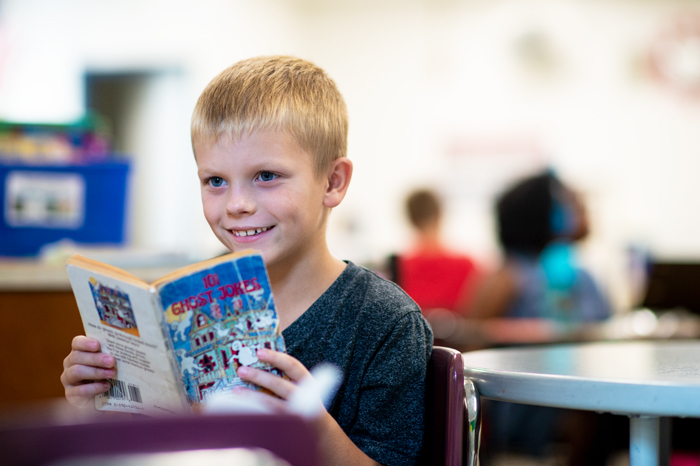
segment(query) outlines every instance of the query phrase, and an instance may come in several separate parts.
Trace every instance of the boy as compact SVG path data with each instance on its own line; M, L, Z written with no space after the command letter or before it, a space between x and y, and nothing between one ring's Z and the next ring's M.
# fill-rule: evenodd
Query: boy
M345 378L329 409L315 420L320 437L321 453L325 464L417 464L423 439L423 402L426 365L432 349L432 333L415 303L396 286L349 262L340 261L331 255L324 236L329 212L344 199L352 174L352 164L346 156L348 115L342 98L333 81L319 67L294 57L257 57L234 64L214 79L204 90L195 107L192 122L192 140L200 181L205 218L220 241L232 251L251 247L262 251L269 273L288 354L259 350L258 357L284 371L290 380L250 368L239 368L239 376L273 392L280 398L254 393L281 411L301 379L309 374L308 369L325 360L341 368ZM113 357L100 353L98 341L76 336L61 379L69 402L84 407L95 395L108 389L105 380L117 374Z

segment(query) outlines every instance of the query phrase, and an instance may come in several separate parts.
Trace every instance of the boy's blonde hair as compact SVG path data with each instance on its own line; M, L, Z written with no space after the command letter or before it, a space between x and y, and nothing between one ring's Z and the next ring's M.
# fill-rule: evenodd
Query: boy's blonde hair
M214 143L224 134L235 141L259 131L284 131L291 135L301 147L314 155L316 172L321 175L335 158L346 156L347 146L348 119L346 105L333 80L320 68L312 63L298 58L285 56L271 56L250 58L236 63L222 72L210 82L199 97L192 116L191 135L193 146L195 141Z

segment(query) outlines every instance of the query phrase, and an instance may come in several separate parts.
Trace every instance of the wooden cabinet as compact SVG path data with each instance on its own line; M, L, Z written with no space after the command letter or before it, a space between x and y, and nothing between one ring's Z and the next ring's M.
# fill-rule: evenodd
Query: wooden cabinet
M73 337L84 334L82 322L65 268L62 263L50 265L28 260L0 260L0 410L18 407L64 396L64 390L60 381L64 358L69 354ZM128 269L129 272L150 282L171 271L170 266L149 268Z
M72 337L83 333L83 327L72 291L46 291L25 290L21 291L0 291L0 356L2 360L0 372L0 408L11 407L63 396L64 392L60 379L63 368L63 359L69 354Z

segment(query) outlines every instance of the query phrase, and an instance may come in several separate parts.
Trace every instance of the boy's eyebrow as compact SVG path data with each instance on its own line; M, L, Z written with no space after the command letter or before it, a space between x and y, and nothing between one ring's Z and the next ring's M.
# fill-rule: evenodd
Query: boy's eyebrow
M260 160L249 165L248 169L253 172L266 171L276 172L281 171L283 172L288 170L289 166L284 161L274 160ZM199 167L197 171L199 177L206 175L209 176L216 175L221 172L217 168Z
M248 168L254 171L275 171L288 169L289 165L290 164L286 163L286 158L280 159L276 157L270 158L263 156L261 160L256 160L249 164Z
M212 175L216 173L214 170L206 169L198 169L197 173L199 177L204 176L208 176Z

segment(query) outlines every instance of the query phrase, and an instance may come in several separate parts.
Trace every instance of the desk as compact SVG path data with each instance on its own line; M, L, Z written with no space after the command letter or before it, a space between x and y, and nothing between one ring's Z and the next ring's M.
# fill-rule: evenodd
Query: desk
M644 341L593 343L492 349L463 353L465 376L473 381L481 396L495 400L572 409L577 409L626 415L630 415L630 466L658 466L660 453L660 416L700 417L700 340L682 341Z
M69 458L68 460L52 463L52 466L161 466L205 464L212 465L261 466L286 466L290 464L266 450L260 449L238 448L218 449L196 450L192 451L123 455L106 455L89 457L84 459Z

